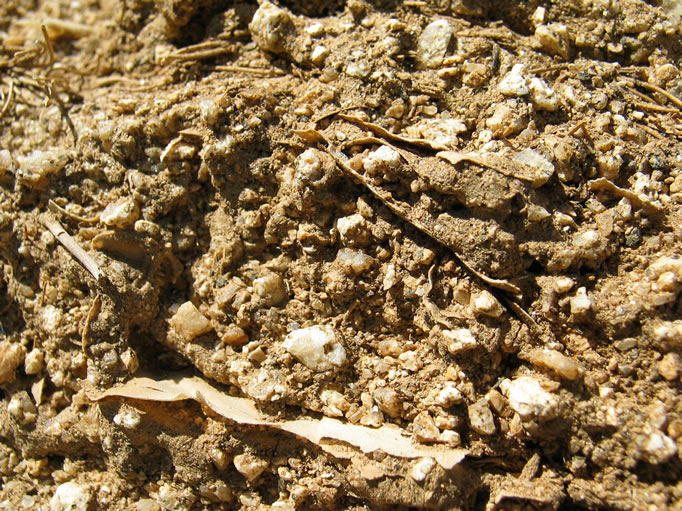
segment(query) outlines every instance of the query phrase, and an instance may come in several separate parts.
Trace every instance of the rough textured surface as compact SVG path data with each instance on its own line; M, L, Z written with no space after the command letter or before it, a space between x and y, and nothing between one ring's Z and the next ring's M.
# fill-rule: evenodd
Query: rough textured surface
M297 0L276 2L15 0L0 3L0 505L8 509L395 509L673 509L682 506L682 405L680 401L682 330L682 106L680 1L433 1ZM168 379L188 372L210 381L225 394L246 398L273 422L333 418L364 429L389 425L431 449L464 448L470 455L450 469L428 457L410 459L333 444L329 450L285 432L226 421L196 400L161 402L119 398L91 403L87 389L107 389L140 373Z

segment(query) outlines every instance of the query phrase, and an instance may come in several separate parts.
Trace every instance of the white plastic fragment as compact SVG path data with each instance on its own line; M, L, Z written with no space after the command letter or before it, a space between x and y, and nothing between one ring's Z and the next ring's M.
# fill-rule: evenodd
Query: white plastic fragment
M86 511L89 509L93 495L89 485L84 485L73 482L67 482L58 486L50 502L50 511Z
M440 19L434 21L427 25L419 37L418 41L416 58L421 68L436 68L442 64L452 37L454 32L451 24L447 20Z
M332 329L326 326L313 326L296 330L288 334L283 343L283 347L308 368L318 372L326 371L340 367L346 362L346 353L343 346Z
M114 202L108 204L100 215L100 220L107 226L124 229L134 224L140 218L140 210L135 200L127 197L123 197Z
M526 65L518 63L514 65L511 71L504 76L498 85L498 90L506 96L515 96L520 97L529 94L530 91L526 83L526 79L523 73Z
M529 376L522 376L512 381L508 379L503 380L500 385L500 389L508 399L510 407L518 414L523 421L534 420L542 422L556 417L558 402L558 398L554 395L544 390L536 378Z
M212 330L211 322L197 309L191 301L182 304L171 318L169 322L180 338L185 342L189 342L195 338Z

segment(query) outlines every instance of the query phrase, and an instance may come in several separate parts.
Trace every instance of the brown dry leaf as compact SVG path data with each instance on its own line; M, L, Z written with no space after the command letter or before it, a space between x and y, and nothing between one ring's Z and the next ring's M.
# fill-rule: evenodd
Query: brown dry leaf
M367 453L381 450L390 455L403 458L433 457L444 469L451 469L467 456L468 450L415 444L407 437L403 436L403 431L396 426L385 425L377 429L345 423L335 419L325 418L320 420L306 419L278 422L265 417L256 407L253 401L224 394L199 377L181 377L177 379L157 380L147 377L135 377L123 385L102 392L92 389L87 393L91 400L97 401L109 397L114 397L166 402L193 399L207 406L217 413L230 420L244 425L265 426L288 432L311 441L330 454L334 455L340 451L328 440L345 442Z

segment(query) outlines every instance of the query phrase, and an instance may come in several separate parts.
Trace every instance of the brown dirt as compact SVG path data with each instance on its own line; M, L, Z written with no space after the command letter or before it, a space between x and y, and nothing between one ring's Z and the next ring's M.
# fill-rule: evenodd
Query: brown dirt
M586 0L538 1L283 1L278 4L126 0L13 0L0 6L0 463L2 509L353 509L405 507L451 509L658 509L682 507L682 405L680 401L682 330L682 103L680 2ZM467 455L453 467L376 447L364 449L228 419L199 395L188 401L97 395L143 374L161 382L189 374L202 377L221 392L254 402L269 423L330 417L368 429L392 424L417 444ZM284 343L292 331L317 325L332 333L346 358L322 371ZM85 250L85 257L66 245L68 237ZM519 70L522 83L505 87Z

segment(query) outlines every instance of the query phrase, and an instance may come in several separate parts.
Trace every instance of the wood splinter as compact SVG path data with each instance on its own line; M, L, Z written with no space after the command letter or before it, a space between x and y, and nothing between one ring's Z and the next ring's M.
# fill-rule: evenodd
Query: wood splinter
M74 258L81 263L86 270L99 282L102 273L96 261L68 234L63 227L57 220L50 216L45 216L40 219L45 226Z

